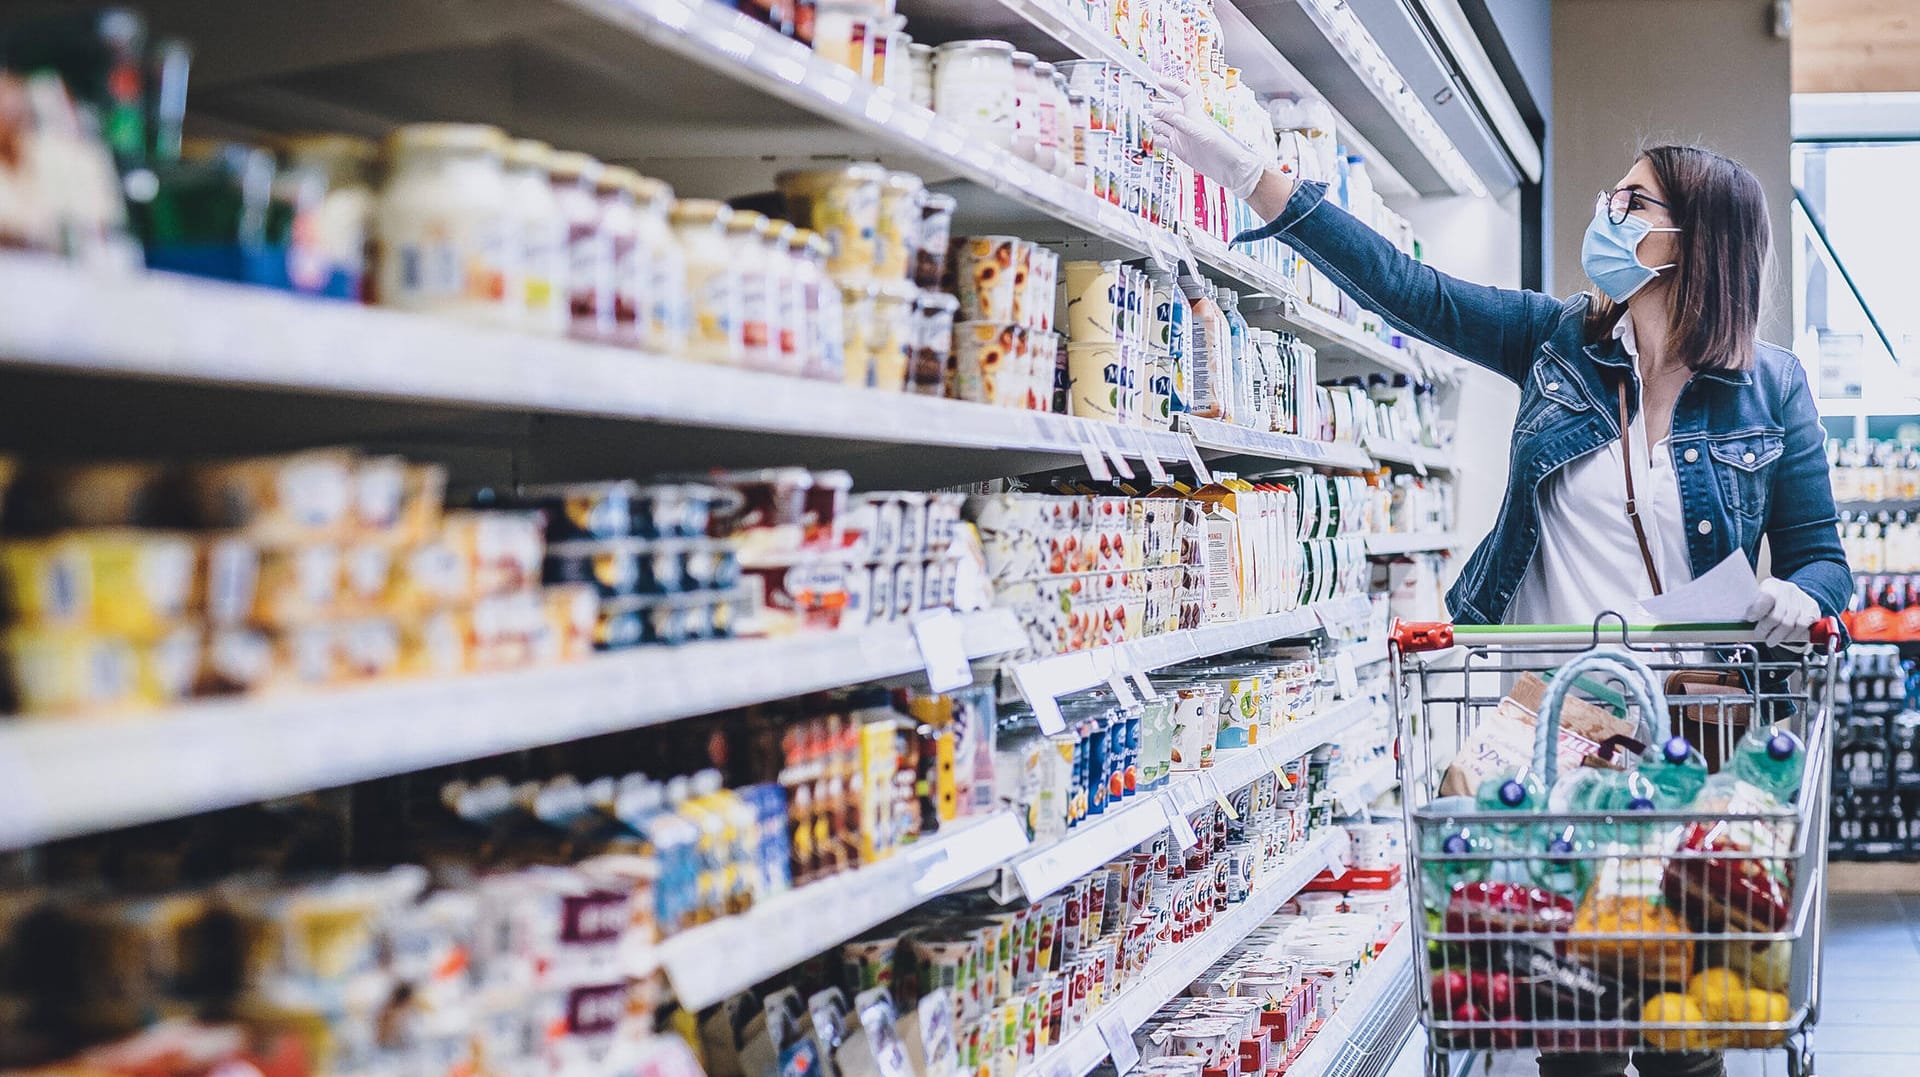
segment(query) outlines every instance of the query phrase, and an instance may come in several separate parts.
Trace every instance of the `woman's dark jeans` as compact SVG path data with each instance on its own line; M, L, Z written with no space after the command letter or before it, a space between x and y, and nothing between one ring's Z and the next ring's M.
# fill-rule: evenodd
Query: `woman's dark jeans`
M1685 1053L1659 1053L1642 1051L1635 1054L1633 1060L1640 1077L1725 1077L1726 1073L1723 1056L1717 1052ZM1539 1059L1539 1077L1623 1077L1627 1070L1628 1056L1624 1053L1591 1053L1587 1054L1542 1054Z

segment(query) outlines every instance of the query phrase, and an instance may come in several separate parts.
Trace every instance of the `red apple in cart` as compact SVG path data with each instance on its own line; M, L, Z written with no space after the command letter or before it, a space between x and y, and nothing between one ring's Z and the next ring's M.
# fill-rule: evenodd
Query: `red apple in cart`
M1489 1021L1490 1017L1485 1010L1471 1002L1462 1002L1453 1010L1453 1019L1458 1022L1467 1023L1483 1023Z
M1449 1012L1456 1006L1462 1003L1471 1001L1467 976L1459 971L1451 970L1443 970L1433 975L1430 986L1434 1007L1437 1012Z
M1513 1017L1513 996L1511 975L1505 972L1499 972L1491 975L1488 979L1487 991L1483 1003L1490 1012L1500 1019L1509 1019Z

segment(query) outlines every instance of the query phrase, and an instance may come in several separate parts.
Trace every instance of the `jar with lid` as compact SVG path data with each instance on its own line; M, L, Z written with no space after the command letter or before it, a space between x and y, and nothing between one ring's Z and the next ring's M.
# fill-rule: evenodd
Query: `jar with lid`
M828 276L827 261L832 249L826 240L815 232L801 230L806 238L804 260L801 267L805 284L807 318L812 330L803 373L810 377L836 382L844 382L846 370L846 333L840 289Z
M908 45L909 77L908 95L911 101L917 106L931 110L934 106L934 47L923 43L915 42Z
M973 136L1004 149L1014 148L1015 77L1012 44L999 40L964 40L941 45L935 48L934 81L934 109L940 116L960 125Z
M1056 123L1058 116L1055 98L1056 71L1052 63L1037 61L1032 64L1033 91L1035 102L1032 112L1036 120L1035 131L1035 148L1032 160L1041 170L1051 173L1056 169L1058 140Z
M763 231L769 269L770 311L770 347L775 369L782 373L796 375L802 371L804 357L799 333L805 330L803 322L800 271L792 249L799 231L788 221L769 219Z
M1054 114L1056 149L1053 174L1063 179L1071 179L1074 160L1073 134L1074 130L1066 76L1056 69L1051 81L1049 97Z
M810 371L818 328L814 320L818 317L820 280L810 249L815 233L783 222L781 241L784 246L784 284L781 302L781 347L783 371L806 376Z
M1034 69L1037 59L1032 53L1017 51L1012 54L1014 98L1012 151L1021 159L1031 162L1037 160L1039 117L1037 80Z
M744 356L741 328L739 271L727 233L732 210L722 202L700 199L681 199L673 205L669 218L686 260L688 297L691 316L687 354L690 358L711 363L739 364Z
M837 285L841 303L844 347L843 383L851 386L870 387L876 384L874 372L875 314L877 287L870 281L850 282L842 281Z
M953 395L948 389L948 368L952 353L955 314L958 308L958 298L947 293L933 290L921 290L915 305L912 360L908 375L908 390L916 394L936 396Z
M921 216L913 276L915 283L924 289L936 289L942 286L948 268L952 220L958 202L953 196L938 192L927 192L921 202Z
M871 276L877 258L876 241L879 230L880 200L888 172L874 164L854 164L834 168L787 172L778 175L775 182L785 203L788 217L799 226L809 228L825 238L831 251L827 265L828 272L837 280L862 280Z
M875 247L874 277L881 283L907 279L912 269L920 235L924 186L919 177L907 172L888 172L881 189Z
M613 321L613 291L611 242L601 227L601 208L598 196L598 180L603 166L586 154L574 152L551 153L548 163L554 191L567 232L567 281L570 333L595 340L609 337Z
M661 180L636 175L632 182L638 226L636 231L637 257L641 273L638 333L641 346L665 355L680 355L686 351L690 317L688 308L686 259L668 216L673 202L673 190Z
M727 235L736 270L739 293L739 308L744 365L757 369L771 369L776 365L771 344L772 301L766 245L762 230L767 222L765 215L754 211L735 209L728 222Z
M562 335L567 329L570 316L566 281L567 229L549 172L549 162L553 152L546 143L525 139L512 141L505 156L509 241L518 248L508 289L509 303L519 302L522 327L543 335Z
M365 275L375 197L369 178L379 148L371 141L346 135L324 134L294 137L288 144L289 168L310 170L325 180L325 193L311 217L317 230L316 248L331 278L324 293L362 299L366 284Z
M1087 96L1081 92L1070 89L1067 93L1067 142L1070 152L1066 154L1068 170L1065 177L1074 186L1083 190L1091 190L1091 178L1088 166L1088 135L1090 120L1090 110Z
M906 386L909 361L913 343L914 305L919 290L902 279L880 282L874 297L869 344L872 360L872 386L890 392L901 392Z
M905 96L909 89L908 48L913 38L905 32L906 20L905 15L893 15L880 20L870 29L868 79L873 84Z
M511 323L504 294L508 251L505 228L504 134L496 127L466 124L418 124L399 128L386 143L391 169L377 208L375 226L379 256L377 291L380 303L401 309L432 312L495 325Z
M639 219L632 184L640 178L634 170L621 166L610 166L602 169L596 183L596 193L601 209L601 228L606 238L612 282L612 318L607 339L629 345L639 343L638 313L643 284L638 252Z

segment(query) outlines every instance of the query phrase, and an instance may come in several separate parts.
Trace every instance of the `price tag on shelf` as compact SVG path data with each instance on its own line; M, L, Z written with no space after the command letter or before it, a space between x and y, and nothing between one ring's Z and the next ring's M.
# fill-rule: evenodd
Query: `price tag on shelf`
M1087 469L1094 480L1100 482L1112 481L1113 475L1106 458L1098 443L1087 427L1077 423L1072 427L1074 440L1082 456ZM1081 420L1089 423L1095 420Z
M1177 809L1168 813L1169 827L1176 841L1182 850L1190 849L1199 844L1198 836L1185 812Z
M1154 449L1152 433L1148 432L1140 438L1141 455L1150 479L1156 484L1166 484L1170 479L1170 474Z
M1113 469L1122 479L1134 479L1134 473L1123 452L1116 441L1113 431L1104 422L1096 422L1090 428L1095 441L1112 462Z
M1051 736L1065 731L1065 722L1042 664L1014 665L1013 672L1017 687L1033 709L1036 720L1043 734Z
M973 681L971 665L964 646L961 622L950 609L935 609L918 614L912 622L912 630L921 655L931 690L935 692L950 692L969 686Z
M1356 667L1353 656L1350 650L1343 649L1334 655L1334 666L1339 693L1342 700L1351 700L1359 696L1359 686Z
M1130 676L1136 687L1141 698L1148 701L1157 700L1160 696L1145 672L1134 672Z
M1101 1036L1109 1051L1117 1074L1123 1077L1140 1062L1140 1054L1123 1017L1109 1008L1095 1021Z
M1189 463L1195 475L1197 483L1204 486L1213 482L1212 475L1200 453L1198 444L1190 437L1185 439L1184 446Z
M1164 228L1150 224L1144 224L1142 229L1145 233L1149 254L1159 268L1177 277L1180 273L1180 248L1175 236Z
M1108 684L1115 697L1116 701L1122 708L1132 708L1138 702L1131 689L1126 678L1117 673L1108 678Z

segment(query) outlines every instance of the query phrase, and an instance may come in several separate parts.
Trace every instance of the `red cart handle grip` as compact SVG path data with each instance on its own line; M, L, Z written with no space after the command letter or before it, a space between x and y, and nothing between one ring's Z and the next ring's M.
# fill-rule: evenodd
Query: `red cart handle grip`
M1454 646L1454 625L1450 622L1411 622L1395 618L1389 634L1402 653L1415 653L1445 650Z
M1809 628L1809 641L1816 649L1827 650L1836 649L1837 642L1845 639L1840 618L1829 616L1814 622Z

